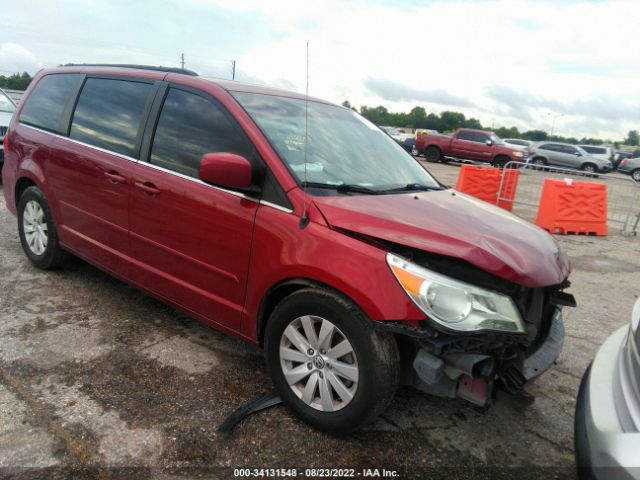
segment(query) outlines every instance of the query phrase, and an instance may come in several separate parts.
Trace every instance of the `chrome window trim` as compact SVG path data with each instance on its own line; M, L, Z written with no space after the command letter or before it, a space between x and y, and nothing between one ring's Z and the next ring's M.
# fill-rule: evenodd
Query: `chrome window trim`
M20 122L22 126L65 140L105 153L110 154L137 164L141 165L179 177L213 189L227 193L237 197L245 199L261 205L267 206L287 213L293 213L293 210L270 202L251 197L245 194L206 183L199 179L186 175L146 162L115 152L83 142L55 133Z
M107 149L76 140L66 136L43 129L24 123L20 120L20 125L33 130L48 134L52 136L72 142L101 152L110 154L129 161L136 163L138 163L138 160L132 157L116 152L111 151Z
M268 206L277 210L284 211L282 212L289 213L293 213L293 209L288 208L268 201L262 200L258 202L262 205Z

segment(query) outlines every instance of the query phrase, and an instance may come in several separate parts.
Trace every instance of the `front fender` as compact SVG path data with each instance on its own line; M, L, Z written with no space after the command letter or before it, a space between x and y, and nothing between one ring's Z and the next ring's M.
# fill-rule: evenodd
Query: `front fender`
M263 299L274 286L292 278L303 279L330 287L353 301L372 320L392 320L419 321L426 317L413 303L394 277L386 262L386 250L343 234L326 226L313 222L301 229L297 215L284 212L262 205L256 215L245 305L242 323L242 333L257 341L257 328L258 312Z

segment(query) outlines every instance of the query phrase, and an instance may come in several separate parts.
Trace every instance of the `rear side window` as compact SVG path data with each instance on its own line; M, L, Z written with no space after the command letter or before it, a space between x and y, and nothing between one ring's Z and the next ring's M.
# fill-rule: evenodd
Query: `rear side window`
M457 138L460 140L473 141L474 141L474 136L472 132L461 131L461 133L460 131Z
M33 91L26 100L26 103L20 115L20 121L24 123L50 131L60 133L66 133L66 125L60 125L66 105L70 98L77 90L82 79L82 75L78 74L51 74L43 77L35 87Z
M147 100L153 89L151 84L139 82L111 79L88 78L79 97L71 125L70 137L77 140L124 155L133 156L137 155L138 137L141 131L141 124Z
M581 146L581 148L585 150L587 152L593 154L606 154L607 150L604 148L599 147Z
M153 164L188 176L199 177L199 166L202 155L206 153L223 152L237 153L251 160L253 148L250 142L235 123L230 119L221 106L211 99L175 88L170 88L162 109L155 132L149 162Z
M552 144L544 144L539 147L540 149L552 151L561 152L562 151L562 147L558 145Z

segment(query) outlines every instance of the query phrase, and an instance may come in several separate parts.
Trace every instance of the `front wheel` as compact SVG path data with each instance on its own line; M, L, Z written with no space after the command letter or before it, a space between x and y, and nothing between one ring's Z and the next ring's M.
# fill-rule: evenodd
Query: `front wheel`
M65 257L65 253L59 242L55 222L43 192L37 186L31 186L22 193L17 206L18 227L20 240L24 251L31 263L40 268L45 269L55 268L61 265Z
M413 146L410 152L414 157L416 157L420 155L420 152L418 150L415 146Z
M593 173L597 172L597 167L594 165L589 163L585 163L587 164L582 165L581 170L585 172Z
M492 161L492 166L499 168L505 168L503 167L512 160L508 156L504 156L498 156Z
M273 382L283 401L299 418L318 429L336 435L349 433L374 420L389 404L397 388L399 376L399 356L396 341L390 334L379 332L357 307L337 294L324 290L307 288L296 292L284 299L275 309L267 323L265 339L265 353L267 366Z
M640 182L640 169L635 169L631 174L632 178L637 182Z

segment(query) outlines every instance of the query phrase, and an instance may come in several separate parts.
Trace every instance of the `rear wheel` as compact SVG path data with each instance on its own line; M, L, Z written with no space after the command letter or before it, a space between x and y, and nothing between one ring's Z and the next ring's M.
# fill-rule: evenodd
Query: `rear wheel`
M31 262L36 266L43 269L55 268L61 265L65 257L65 253L59 243L56 227L54 220L43 192L37 186L30 186L23 192L17 206L19 236L24 251Z
M346 434L363 426L375 419L389 404L397 388L399 375L399 355L395 340L390 334L379 332L357 307L337 294L319 289L302 289L285 298L275 309L267 323L265 339L266 362L273 382L283 401L299 418L318 429L333 434Z
M632 171L631 175L633 179L637 182L640 182L640 169L635 169L637 170Z
M413 146L410 153L414 156L416 157L420 155L420 153L416 147L414 146Z
M439 148L434 146L431 146L426 149L425 154L426 160L429 162L434 163L438 162L441 158L442 154Z

